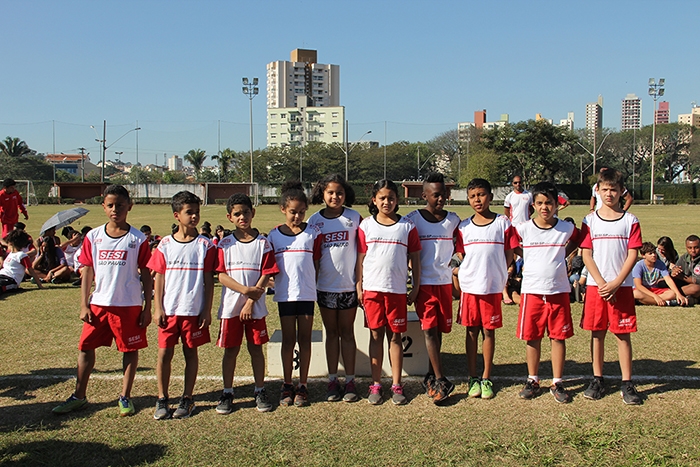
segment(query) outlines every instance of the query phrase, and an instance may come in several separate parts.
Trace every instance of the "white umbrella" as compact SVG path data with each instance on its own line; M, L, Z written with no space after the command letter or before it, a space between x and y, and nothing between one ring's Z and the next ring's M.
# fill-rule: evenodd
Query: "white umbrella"
M43 224L40 232L40 236L43 236L46 231L52 228L56 228L57 229L68 225L85 215L90 211L84 208L78 207L56 213Z

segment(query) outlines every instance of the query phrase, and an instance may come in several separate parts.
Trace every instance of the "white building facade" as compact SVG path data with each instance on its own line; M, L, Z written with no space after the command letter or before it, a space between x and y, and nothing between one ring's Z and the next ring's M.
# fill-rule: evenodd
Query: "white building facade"
M622 100L621 109L621 131L631 130L641 129L642 113L641 115L642 106L641 99L634 94L629 94Z

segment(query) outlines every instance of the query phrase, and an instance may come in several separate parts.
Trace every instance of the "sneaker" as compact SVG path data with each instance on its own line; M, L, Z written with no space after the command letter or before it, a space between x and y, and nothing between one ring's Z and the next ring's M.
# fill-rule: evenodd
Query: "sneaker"
M563 385L560 381L550 386L550 392L554 397L555 401L559 403L569 403L572 399L570 394L565 390Z
M272 410L272 405L269 401L268 396L264 388L257 393L256 392L255 399L256 407L259 412L268 412Z
M156 403L156 408L153 416L155 420L163 420L168 419L171 417L168 400L167 398L159 398Z
M380 384L373 384L369 386L369 392L367 400L372 405L380 405L383 401L382 392L382 388Z
M281 388L280 403L281 406L289 406L293 404L295 397L295 393L293 385L289 384L284 384Z
M434 395L436 391L433 387L435 385L436 379L434 374L430 373L426 374L422 383L423 388L430 397L434 397Z
M296 407L302 407L308 405L308 391L306 385L299 385L297 388L296 394L294 398L294 402L293 402Z
M127 398L123 396L119 396L118 405L120 412L120 417L130 416L135 414L135 408L132 402Z
M598 400L602 398L605 392L604 381L602 378L598 378L594 377L591 381L587 389L584 391L583 396L588 399L593 400Z
M218 414L225 415L229 414L234 410L233 401L233 393L223 393L215 410Z
M345 385L344 392L343 401L348 402L356 402L359 398L356 391L355 380L347 381Z
M403 386L399 385L392 385L391 389L392 393L392 403L395 405L404 405L407 403L407 399L403 393Z
M519 393L519 397L526 400L530 400L538 396L541 391L539 383L533 380L528 378L523 389Z
M78 279L73 282L72 281L72 286L80 287L82 284L82 279Z
M624 403L628 405L642 405L642 398L638 393L635 387L631 382L627 382L622 385L621 389L621 393Z
M55 414L65 414L77 410L82 409L87 403L87 398L80 399L74 396L76 395L71 395L66 401L55 407L51 411Z
M192 397L181 397L178 407L173 414L173 419L182 419L189 418L195 409L195 405L194 401Z
M438 405L442 403L450 396L456 386L451 382L445 378L436 381L437 390L433 399L434 404Z
M329 381L326 396L326 400L329 402L336 402L341 400L340 387L339 381L336 379Z
M489 379L482 379L481 382L481 398L484 399L490 399L494 397L493 384Z
M481 397L482 391L479 377L470 377L468 385L469 389L468 390L468 398L476 398Z

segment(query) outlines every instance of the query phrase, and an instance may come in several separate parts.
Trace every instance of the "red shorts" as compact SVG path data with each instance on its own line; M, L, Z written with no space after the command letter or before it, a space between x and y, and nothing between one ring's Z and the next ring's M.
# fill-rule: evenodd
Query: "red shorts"
M247 321L241 321L239 317L225 318L220 320L220 328L217 346L224 348L241 347L244 332L246 337L247 342L256 345L263 345L269 341L265 318Z
M452 284L445 285L421 285L418 296L415 303L415 308L421 323L421 329L426 330L438 327L441 333L451 333L453 319L452 306Z
M92 323L84 323L79 343L79 350L84 351L93 350L102 346L111 346L112 340L116 341L117 349L121 352L132 352L147 347L146 329L138 326L139 317L142 310L141 306L123 307L90 305L93 314Z
M481 327L492 330L502 327L502 312L501 307L502 293L498 293L482 295L475 295L467 293L462 293L461 296L458 317L458 322L463 325L469 327Z
M8 223L6 224L2 224L2 233L0 238L4 239L14 228L15 223Z
M199 316L166 316L167 320L167 324L166 328L158 327L158 340L159 348L171 348L177 345L180 338L184 345L189 348L195 348L210 342L210 335L208 326L203 329L199 329Z
M670 289L668 288L664 288L652 287L648 289L653 293L657 295L660 295Z
M550 338L560 340L574 336L570 305L569 293L562 293L546 295L522 293L516 334L517 338L524 340L538 340L543 338L546 329Z
M371 329L378 329L387 326L395 333L402 333L407 331L407 298L406 294L401 294L371 291L363 291L363 304L367 326Z
M616 293L616 303L611 303L606 301L599 295L597 286L588 286L586 292L584 307L580 325L584 330L593 331L603 331L608 330L615 334L623 334L637 331L634 299L632 287L620 287Z

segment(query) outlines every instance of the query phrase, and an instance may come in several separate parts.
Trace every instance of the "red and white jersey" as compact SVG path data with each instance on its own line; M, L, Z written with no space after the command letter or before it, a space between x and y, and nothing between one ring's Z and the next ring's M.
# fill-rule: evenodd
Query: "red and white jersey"
M95 288L90 299L90 303L101 306L142 306L142 288L140 277L139 268L146 268L150 257L150 249L144 234L132 226L126 234L117 238L111 237L106 233L106 224L87 232L82 245L82 250L78 260L82 265L94 268Z
M448 212L444 219L436 222L425 219L419 210L415 210L405 216L415 224L421 244L421 285L444 285L452 283L452 270L449 265L450 261L455 250L454 245L454 240L460 221L459 216L453 212Z
M31 267L31 261L26 253L22 251L17 252L9 252L3 262L2 268L0 270L0 275L12 278L18 286L22 282L26 269Z
M274 275L279 273L272 247L267 238L261 234L249 242L243 242L237 239L233 233L218 241L218 258L217 272L225 273L240 284L249 287L255 287L262 275ZM237 292L227 287L223 287L218 315L219 319L238 317L248 299L246 295ZM268 315L264 295L253 304L252 319L260 319Z
M606 220L601 218L596 211L587 215L583 220L581 231L582 239L581 248L591 249L593 253L593 259L601 275L606 282L613 280L618 276L626 259L630 249L639 249L642 244L642 236L638 219L632 214L626 211L618 220ZM622 286L633 286L633 280L631 273L624 279ZM588 280L590 285L597 285L593 276L589 274Z
M421 250L421 243L414 223L405 216L400 217L398 221L391 225L380 224L374 216L363 219L358 232L358 252L366 254L363 263L363 274L362 289L377 292L403 294L407 293L408 263L408 254Z
M491 223L481 226L473 223L473 217L465 219L459 224L456 243L456 251L464 254L464 258L460 266L458 274L459 281L462 292L477 295L493 294L502 292L507 280L507 269L505 251L518 247L518 241L511 223L505 215L498 215Z
M80 245L74 246L69 244L65 247L64 252L66 263L70 268L75 268L75 264L76 254L80 249Z
M513 225L517 225L521 223L526 222L530 219L530 207L533 203L533 198L530 192L524 190L521 194L513 191L507 195L504 201L504 207L510 208L510 220Z
M214 271L217 258L216 248L208 238L201 235L188 242L180 242L171 235L162 238L147 264L150 269L164 276L165 282L164 286L163 309L167 316L199 316L204 309L205 295L205 287L204 283L205 275Z
M303 231L295 235L287 235L281 232L278 225L269 233L268 238L272 246L280 273L275 277L275 289L274 302L309 301L316 301L317 297L316 290L316 270L314 262L320 260L321 254L322 235L318 227L307 223Z
M566 256L566 247L569 242L578 243L579 239L579 231L572 223L558 220L553 227L546 229L538 227L533 220L514 226L519 241L522 245L523 253L522 292L541 295L550 295L560 293L568 293L571 289L567 271Z
M320 211L314 214L309 218L308 223L317 226L321 232L322 236L321 254L317 284L317 290L325 292L333 292L337 293L352 292L356 290L355 269L357 254L357 231L362 220L361 216L357 211L344 207L342 214L335 218L328 218L323 216Z

